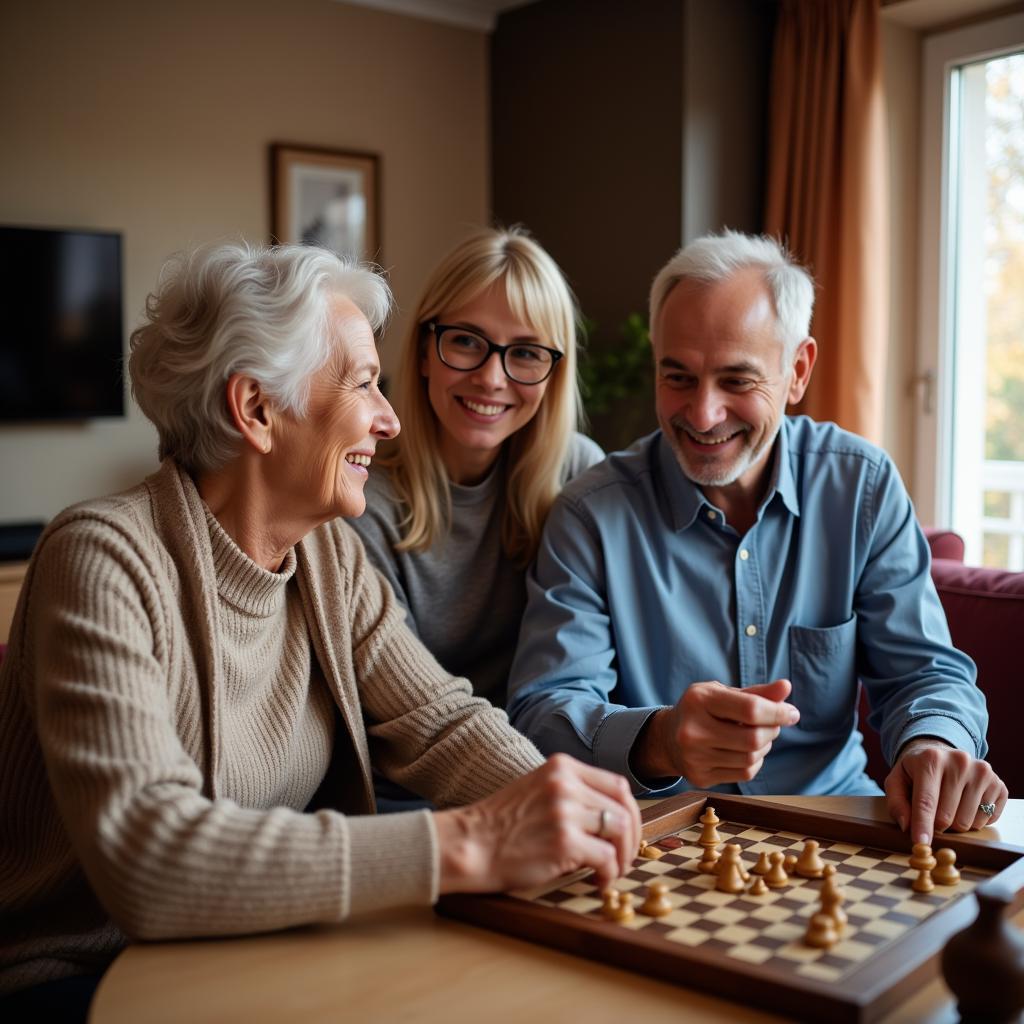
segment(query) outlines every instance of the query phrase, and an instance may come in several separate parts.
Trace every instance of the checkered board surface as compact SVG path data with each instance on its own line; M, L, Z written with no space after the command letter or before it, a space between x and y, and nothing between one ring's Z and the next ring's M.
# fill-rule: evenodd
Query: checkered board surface
M820 880L808 880L791 873L789 886L758 896L721 893L714 888L715 876L698 873L697 866L703 851L697 843L702 828L697 824L653 844L664 852L660 860L637 859L628 875L616 882L618 889L634 892L635 919L613 926L662 936L668 942L720 953L724 957L827 983L841 980L941 908L966 894L991 875L959 866L962 881L954 887L936 885L933 894L917 894L910 888L918 872L908 867L908 855L819 838L821 859L835 864L849 922L839 942L826 951L803 944L809 917L820 910ZM581 872L563 879L555 886L511 895L565 911L603 920L600 895L589 873ZM723 821L717 826L724 843L740 844L745 870L750 871L762 851L800 854L807 836ZM660 878L667 882L674 911L654 920L639 911L649 881Z

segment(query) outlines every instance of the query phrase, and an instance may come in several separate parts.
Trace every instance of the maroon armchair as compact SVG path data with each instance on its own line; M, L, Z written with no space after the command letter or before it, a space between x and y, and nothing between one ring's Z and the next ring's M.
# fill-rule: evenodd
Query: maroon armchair
M1024 574L963 565L964 543L956 533L943 530L925 530L933 556L932 576L945 611L954 645L972 658L978 667L978 684L985 694L989 710L988 759L1008 787L1011 797L1024 797L1024 762L1019 749L1021 728L1017 713L1018 687L1024 677L1020 667L1022 656L1016 645L1024 638ZM883 757L877 735L867 723L867 701L862 690L860 705L860 725L868 758L868 773L881 784L889 770Z

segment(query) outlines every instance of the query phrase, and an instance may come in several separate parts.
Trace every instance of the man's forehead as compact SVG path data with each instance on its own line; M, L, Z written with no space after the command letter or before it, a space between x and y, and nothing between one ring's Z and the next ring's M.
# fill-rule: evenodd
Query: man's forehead
M654 337L657 356L671 354L680 357L676 350L690 347L703 353L715 352L715 361L723 366L751 361L762 362L783 345L778 337L777 321L770 291L760 272L748 268L720 281L707 282L686 278L681 279L667 295L655 327Z
M758 353L729 351L689 352L682 349L660 353L657 364L663 368L695 373L738 374L763 374L767 369L764 359Z

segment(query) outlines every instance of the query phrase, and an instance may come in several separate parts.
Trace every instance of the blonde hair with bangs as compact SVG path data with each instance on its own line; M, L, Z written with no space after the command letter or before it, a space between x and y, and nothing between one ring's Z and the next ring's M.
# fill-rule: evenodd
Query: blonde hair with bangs
M456 247L439 265L429 279L404 342L394 388L394 404L404 429L381 461L390 469L396 492L407 508L399 550L418 552L430 548L447 529L451 519L451 494L448 476L440 454L438 422L429 401L426 378L421 375L421 361L430 337L425 324L470 302L497 283L502 283L512 313L538 334L543 343L564 353L548 381L547 389L534 418L506 441L506 500L501 523L502 546L507 556L524 565L534 557L548 512L564 481L564 469L574 431L583 419L577 376L576 340L577 314L574 298L556 262L520 227L480 230Z

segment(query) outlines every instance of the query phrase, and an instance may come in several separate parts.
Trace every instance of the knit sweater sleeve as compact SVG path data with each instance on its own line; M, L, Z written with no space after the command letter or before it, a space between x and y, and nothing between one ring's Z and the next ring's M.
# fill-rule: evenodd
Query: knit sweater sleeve
M380 887L369 896L354 876L350 819L332 810L309 814L280 807L256 810L206 796L203 773L182 737L202 735L201 703L195 693L172 693L169 680L181 676L187 686L197 685L193 672L181 672L181 630L170 626L178 609L168 607L169 588L159 582L166 568L152 563L161 553L139 546L116 526L86 520L51 531L36 556L27 608L23 676L33 696L35 722L53 796L75 852L97 897L117 924L130 936L154 939L248 933L345 918L352 908L373 909L404 902L428 902L433 894L429 880ZM429 814L377 821L376 838L386 846L391 830L404 841L434 842Z
M345 562L351 571L355 667L374 763L388 778L442 806L469 803L491 793L543 763L543 757L527 739L511 727L504 712L472 694L470 682L446 672L406 625L400 606L386 580L370 564L361 543L345 526L340 527Z

